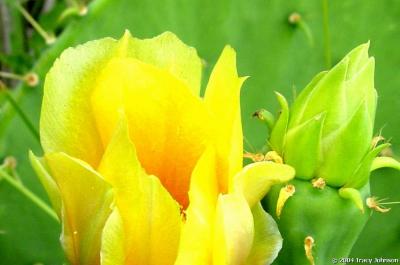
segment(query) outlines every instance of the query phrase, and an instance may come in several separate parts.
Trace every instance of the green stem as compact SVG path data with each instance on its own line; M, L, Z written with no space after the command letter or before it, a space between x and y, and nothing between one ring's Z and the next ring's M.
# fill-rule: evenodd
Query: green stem
M324 41L324 45L325 63L327 68L329 69L331 66L331 53L330 40L329 21L329 11L328 0L322 0L323 18L323 23Z
M400 202L386 202L382 203L378 203L381 205L387 205L400 204Z
M5 97L16 111L22 119L25 124L31 132L37 141L40 142L40 137L38 132L33 124L29 119L27 116L19 106L18 104L12 96L7 89L2 90L4 91Z
M55 41L55 37L44 30L40 25L19 3L15 3L17 8L25 18L39 34L40 35L41 35L48 45L54 42Z
M5 180L30 200L37 206L52 218L58 222L59 221L58 217L54 211L42 200L38 197L22 184L20 183L11 176L2 170L0 170L0 177L4 178Z
M9 79L13 79L18 80L25 81L25 78L22 76L17 74L6 72L0 71L0 77L6 78Z
M306 38L307 38L310 45L312 48L314 45L314 39L310 28L307 23L303 20L301 20L300 22L299 20L299 25L301 29L302 29L306 36Z

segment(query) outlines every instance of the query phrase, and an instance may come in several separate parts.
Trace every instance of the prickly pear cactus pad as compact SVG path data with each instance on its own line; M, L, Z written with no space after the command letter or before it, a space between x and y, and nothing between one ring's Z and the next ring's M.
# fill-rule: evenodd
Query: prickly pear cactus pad
M273 214L277 221L284 240L283 248L275 264L296 264L300 265L313 264L330 264L333 260L347 257L372 211L384 212L389 210L384 207L385 202L379 201L370 194L369 179L371 171L384 167L391 167L399 169L399 162L389 157L382 156L384 150L390 146L379 133L374 137L373 131L377 102L377 92L374 86L375 59L368 55L369 42L355 48L330 70L317 74L295 99L291 107L281 94L276 94L281 107L279 118L275 122L272 116L265 110L257 112L257 116L268 123L271 129L270 137L268 141L271 150L265 157L272 160L281 161L294 167L296 171L296 178L285 185L274 186L264 202L264 206Z

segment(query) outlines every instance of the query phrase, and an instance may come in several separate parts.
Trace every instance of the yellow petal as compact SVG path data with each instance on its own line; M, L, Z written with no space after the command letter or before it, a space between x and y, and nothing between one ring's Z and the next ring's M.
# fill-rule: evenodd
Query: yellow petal
M42 158L36 157L32 151L29 151L29 157L31 164L46 192L49 198L53 208L57 214L58 218L61 218L62 201L60 192L56 182L55 182L53 178L49 173L49 169L47 168L46 161Z
M252 209L253 216L254 220L254 239L251 251L249 256L246 261L245 265L269 265L274 261L282 247L282 238L279 231L276 223L272 217L267 213L265 212L260 203L257 203Z
M98 127L102 135L103 145L107 145L118 121L118 110L124 108L131 129L130 137L135 145L138 157L146 172L157 176L173 197L185 207L188 203L188 192L191 173L197 161L205 149L205 145L210 137L210 120L203 102L188 89L185 84L164 70L159 69L134 59L124 58L112 59L100 76L91 100Z
M216 175L215 151L213 147L208 147L198 162L192 174L189 194L190 202L189 206L186 212L186 221L183 227L178 256L175 265L204 265L212 263L212 259L213 231L215 216L215 212L218 193L218 185Z
M250 164L245 167L235 176L234 183L234 192L236 192L244 195L251 208L264 197L271 187L273 185L281 183L285 183L294 178L295 174L295 170L291 167L287 165L283 164L276 163L268 161L263 161Z
M197 54L196 49L185 44L174 34L170 32L165 32L151 39L142 39L133 38L127 30L122 38L118 48L118 52L121 57L125 57L136 58L141 61L150 64L167 71L174 76L184 82L194 95L199 95L200 90L201 74L202 67L201 60Z
M103 230L101 242L101 265L125 265L125 251L124 246L125 238L123 224L122 219L119 213L118 208L115 208L112 213L109 217L107 221Z
M218 201L214 234L214 243L213 264L236 265L244 264L250 252L252 246L254 234L253 216L247 203L244 197L239 194L227 194L225 195L220 195Z
M93 115L90 100L91 94L99 74L111 58L120 57L135 58L164 70L185 84L191 94L197 95L200 88L201 72L201 62L195 49L186 45L170 32L166 32L154 38L141 40L131 37L128 31L119 42L110 38L106 38L86 43L75 48L70 48L64 51L60 57L54 64L46 77L40 124L41 142L45 153L58 152L63 152L87 162L94 167L97 167L103 152L101 141ZM117 90L119 82L109 87L108 93L112 94Z
M125 264L167 265L173 264L176 258L181 227L181 222L180 209L178 204L164 188L157 177L147 175L141 167L136 155L135 149L129 138L128 129L126 124L126 120L122 118L119 123L100 164L99 171L114 186L116 197L116 204L122 219L124 231L124 238Z
M87 162L94 167L96 167L101 157L103 150L100 137L97 132L95 120L91 113L90 95L97 76L102 68L107 62L112 55L110 52L116 41L107 38L100 40L89 42L82 46L75 48L66 49L54 64L46 76L40 122L40 127L41 143L45 153L63 152Z
M217 122L218 132L216 141L217 145L217 152L219 159L219 183L222 192L227 192L233 177L242 167L243 153L243 144L240 108L240 88L245 78L238 78L236 67L236 56L235 52L231 47L227 46L222 53L212 72L205 94L205 102L207 106Z
M45 154L45 161L47 164L51 175L59 190L62 203L61 217L62 223L62 234L61 239L63 247L71 264L76 265L84 264L93 265L99 264L100 258L100 249L101 233L107 219L111 211L110 207L113 200L113 194L110 185L105 182L102 177L91 168L88 164L62 153Z

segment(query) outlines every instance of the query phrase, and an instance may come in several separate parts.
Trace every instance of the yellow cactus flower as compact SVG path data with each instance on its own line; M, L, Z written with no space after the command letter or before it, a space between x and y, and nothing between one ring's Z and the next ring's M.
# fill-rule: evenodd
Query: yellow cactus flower
M243 154L240 112L240 88L245 78L237 77L235 51L228 46L224 49L211 75L204 98L200 98L201 62L195 50L185 45L174 35L168 32L152 39L141 40L134 38L127 32L120 41L108 38L90 42L63 52L46 77L40 124L41 141L45 155L41 158L30 155L33 167L37 172L62 223L61 243L71 264L76 265L145 265L270 264L281 248L281 238L275 222L262 208L259 202L273 184L287 181L294 177L294 170L286 165L269 162L254 163L243 168L242 161Z

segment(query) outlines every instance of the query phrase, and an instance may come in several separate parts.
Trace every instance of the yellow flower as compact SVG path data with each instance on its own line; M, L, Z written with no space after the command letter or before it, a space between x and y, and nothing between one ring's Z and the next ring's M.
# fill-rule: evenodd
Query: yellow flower
M294 175L293 169L286 165L269 162L254 163L242 169L242 135L240 115L240 88L245 78L237 77L235 51L229 47L225 48L211 75L204 98L199 97L201 73L201 62L195 50L185 45L171 33L165 33L153 39L139 40L126 33L119 42L109 38L87 43L74 49L67 49L56 62L46 77L40 127L42 144L45 154L43 158L37 158L31 153L31 161L43 184L62 223L61 243L71 264L92 265L96 264L109 265L136 264L156 265L181 264L270 264L281 247L281 238L275 223L262 208L259 202L272 184L289 181Z

